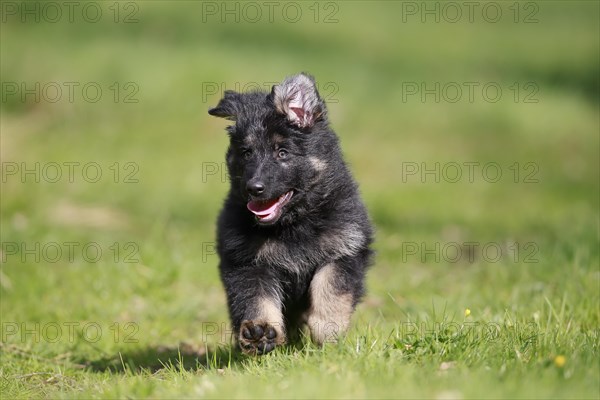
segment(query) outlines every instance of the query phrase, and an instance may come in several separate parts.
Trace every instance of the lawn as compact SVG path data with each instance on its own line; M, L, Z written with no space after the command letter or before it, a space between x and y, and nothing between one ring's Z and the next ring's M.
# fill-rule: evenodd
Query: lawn
M600 398L600 134L600 5L595 1L497 2L211 2L189 1L90 2L5 2L1 3L1 251L0 255L1 333L0 397L5 398L574 398ZM225 297L219 280L215 247L215 221L228 187L223 161L227 145L226 122L207 115L225 89L265 88L300 70L314 74L376 229L376 260L368 275L368 292L354 315L350 331L338 344L317 348L307 340L260 358L244 357L231 347Z

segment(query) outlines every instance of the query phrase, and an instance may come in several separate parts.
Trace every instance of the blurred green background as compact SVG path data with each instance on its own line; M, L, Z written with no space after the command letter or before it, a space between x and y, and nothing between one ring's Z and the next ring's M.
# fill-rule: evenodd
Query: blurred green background
M598 396L599 266L599 3L594 1L503 2L411 2L389 1L312 2L224 2L172 1L43 3L2 1L1 39L1 234L2 390L10 396L209 396L358 397ZM208 368L199 393L196 373L177 389L150 387L138 376L122 378L89 369L89 365L151 367L164 347L215 345L226 328L227 314L214 251L215 220L228 187L222 163L227 145L226 123L207 114L225 89L266 88L301 70L313 74L328 105L330 118L377 229L377 259L369 275L367 295L354 320L350 337L373 337L383 353L362 365L356 375L317 370L305 376L283 358L275 366L245 361L224 378ZM462 319L467 307L474 321L537 323L540 341L534 347L499 347L493 354L426 350L412 354L416 344L394 350L402 322ZM97 323L104 333L93 343L77 328L73 339L63 331L56 341L49 340L43 326ZM294 371L291 383L272 392L262 377L269 368ZM507 365L542 387L532 390L516 376L504 376ZM441 361L461 364L448 376L438 374ZM449 242L465 253L457 260L442 251ZM489 242L504 253L497 259L480 251ZM495 183L482 169L490 164L503 174ZM260 379L250 392L239 389L254 376ZM566 367L555 367L551 360L566 354ZM217 324L217 334L207 336L206 322ZM90 242L102 257L82 251ZM365 371L370 363L382 374L374 377ZM453 183L456 164L463 175ZM351 363L347 357L340 356L339 366ZM467 248L472 241L479 245L471 254ZM404 366L401 374L389 365Z

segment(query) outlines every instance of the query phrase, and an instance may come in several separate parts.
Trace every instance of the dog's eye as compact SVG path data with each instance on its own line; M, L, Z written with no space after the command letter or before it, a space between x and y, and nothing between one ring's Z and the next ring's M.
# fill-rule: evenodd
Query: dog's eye
M279 149L277 154L279 159L285 159L288 155L289 154L287 150L283 149Z
M241 154L244 159L248 160L252 155L252 150L250 149L244 149Z

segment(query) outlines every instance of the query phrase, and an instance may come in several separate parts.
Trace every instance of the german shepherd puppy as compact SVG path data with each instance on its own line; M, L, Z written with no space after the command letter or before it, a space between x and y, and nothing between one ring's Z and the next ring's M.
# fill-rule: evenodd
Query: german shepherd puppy
M227 130L231 141L226 156L231 187L218 220L217 247L220 258L220 275L227 294L229 312L234 334L243 352L250 354L265 354L297 335L299 328L307 323L312 339L318 344L335 340L347 330L351 315L364 292L365 273L371 257L372 227L355 183L343 159L336 135L328 125L326 105L319 95L313 78L305 74L298 74L273 87L271 92L239 93L227 90L216 107L209 110L209 114L235 121Z

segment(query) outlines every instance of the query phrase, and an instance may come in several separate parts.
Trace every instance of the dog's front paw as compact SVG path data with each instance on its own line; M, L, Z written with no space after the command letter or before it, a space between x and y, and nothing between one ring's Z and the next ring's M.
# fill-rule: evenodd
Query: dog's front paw
M276 346L284 343L285 341L283 333L276 327L266 322L252 321L247 320L242 322L240 329L240 333L238 338L240 346L243 352L250 355L263 355L273 350Z

